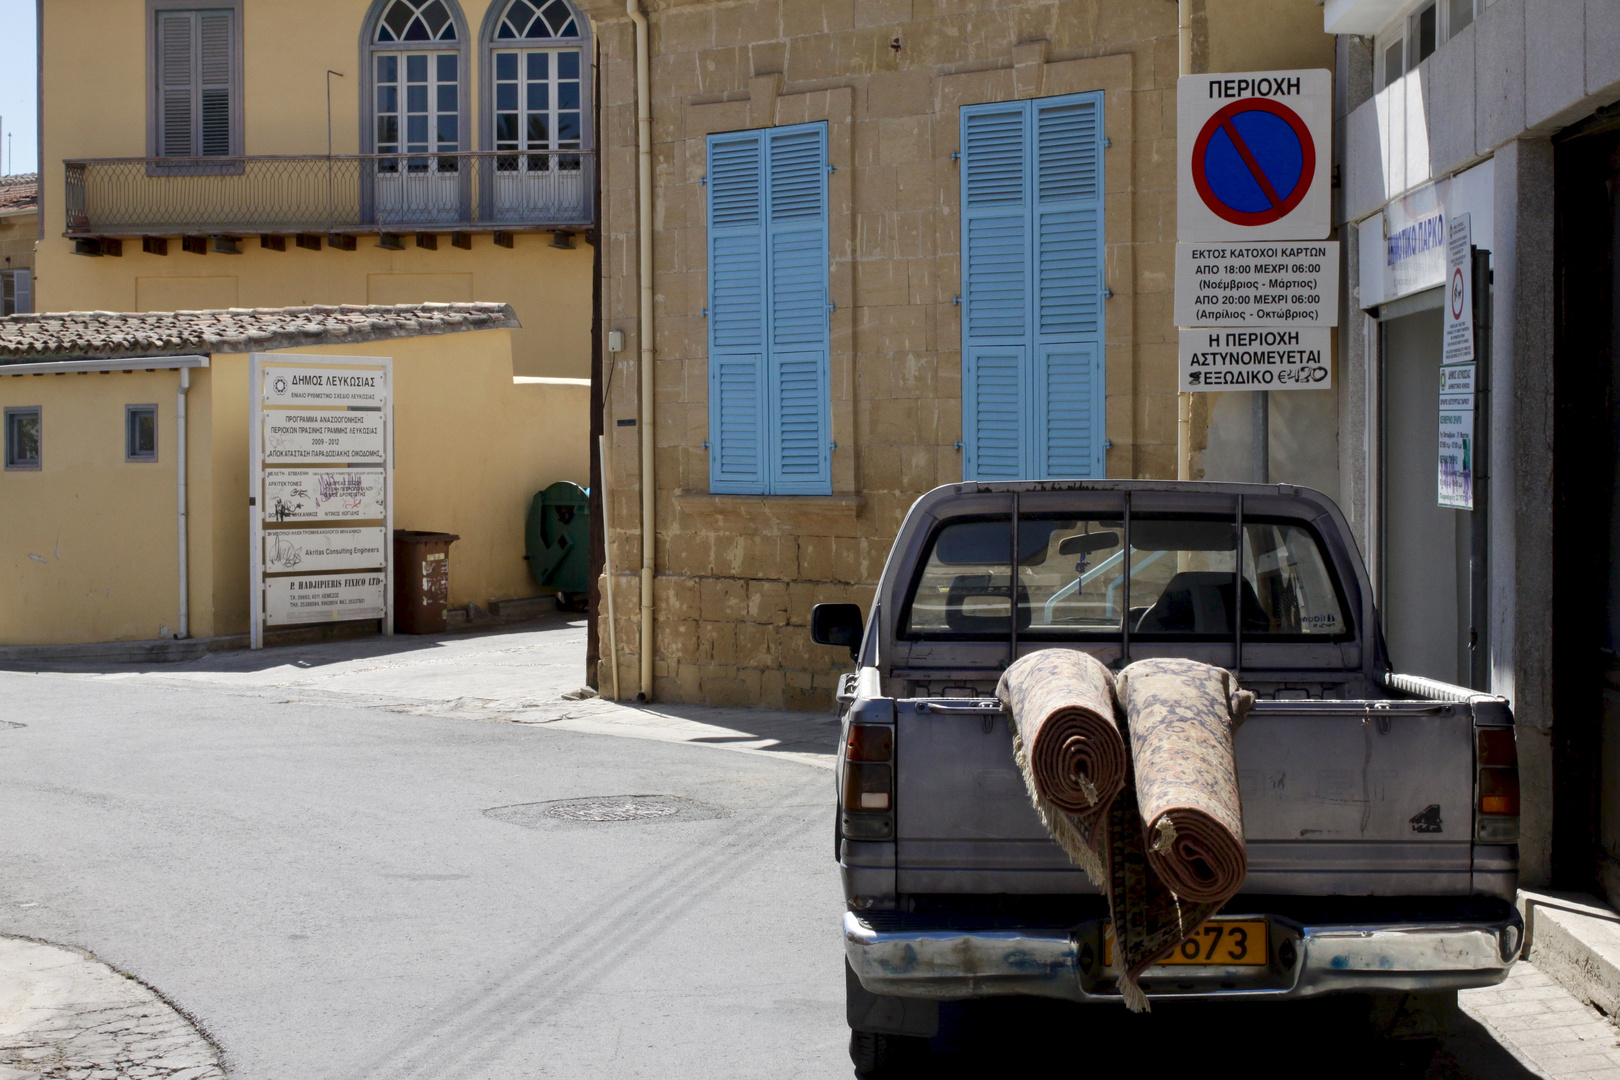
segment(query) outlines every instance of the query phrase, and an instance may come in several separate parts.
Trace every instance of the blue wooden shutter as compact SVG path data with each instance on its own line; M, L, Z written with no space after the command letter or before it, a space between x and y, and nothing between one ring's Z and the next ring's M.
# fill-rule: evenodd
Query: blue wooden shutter
M774 494L830 494L830 350L826 134L824 125L814 123L766 131L769 289L769 343L767 373L771 407L769 433L769 488Z
M825 125L813 124L711 136L708 141L709 356L711 492L750 494L830 494L830 330L828 314L828 229Z
M752 495L766 491L766 321L764 157L759 131L710 137L708 146L709 406L711 492Z
M972 106L962 109L963 375L964 479L1088 478L1104 476L1102 94L1092 93L1031 101Z
M1104 477L1103 204L1101 93L1031 101L1034 261L1035 440L1032 479Z
M1018 479L1025 475L1029 389L1026 376L1030 322L1030 224L1027 171L1028 116L1023 102L962 109L962 146L964 479Z

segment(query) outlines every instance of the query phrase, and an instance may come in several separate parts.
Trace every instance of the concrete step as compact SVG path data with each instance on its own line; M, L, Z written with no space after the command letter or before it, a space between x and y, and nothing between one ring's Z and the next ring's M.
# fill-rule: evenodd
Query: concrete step
M1584 1002L1590 1004L1612 1018L1620 1015L1620 915L1598 898L1582 893L1520 890L1517 903L1527 926L1524 953L1536 966Z

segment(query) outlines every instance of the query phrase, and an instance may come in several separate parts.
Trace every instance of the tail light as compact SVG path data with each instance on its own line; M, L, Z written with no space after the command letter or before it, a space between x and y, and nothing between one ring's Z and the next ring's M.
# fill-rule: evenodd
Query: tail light
M1515 843L1519 836L1520 792L1517 765L1517 749L1513 729L1505 727L1476 728L1476 840L1488 843Z
M849 839L885 840L893 837L894 780L893 775L894 727L887 725L861 724L852 723L848 727L844 753L841 799L842 834Z

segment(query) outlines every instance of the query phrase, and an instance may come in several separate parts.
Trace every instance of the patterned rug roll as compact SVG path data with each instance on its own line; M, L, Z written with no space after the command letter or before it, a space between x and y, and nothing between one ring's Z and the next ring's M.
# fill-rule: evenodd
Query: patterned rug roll
M1191 660L1164 658L1139 661L1125 668L1116 679L1116 691L1128 718L1136 776L1136 793L1149 844L1147 857L1154 870L1180 898L1197 902L1223 904L1242 886L1247 870L1240 799L1235 768L1233 732L1253 697L1246 692L1234 703L1235 684L1230 672Z
M1119 991L1133 1012L1149 1007L1138 980L1144 971L1185 942L1243 886L1247 866L1232 736L1254 700L1227 671L1194 661L1168 658L1138 661L1114 676L1099 661L1075 650L1049 649L1019 659L1004 672L997 693L1013 714L1014 754L1034 804L1054 839L1108 896L1121 974ZM1129 732L1128 754L1119 714Z
M1033 801L1049 831L1100 888L1103 884L1102 834L1109 809L1127 781L1128 761L1125 739L1118 720L1112 673L1096 658L1074 650L1048 649L1025 656L1008 667L998 685L997 694L1013 715L1014 755Z

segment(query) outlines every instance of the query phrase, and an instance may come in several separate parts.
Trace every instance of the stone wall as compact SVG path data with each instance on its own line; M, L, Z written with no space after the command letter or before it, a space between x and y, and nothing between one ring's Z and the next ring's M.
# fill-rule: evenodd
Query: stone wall
M654 697L661 700L799 708L825 708L848 655L808 641L809 606L824 601L869 602L892 537L910 504L924 491L962 476L958 229L958 112L960 105L1098 90L1105 92L1106 206L1108 476L1175 476L1173 287L1176 6L1161 0L861 0L700 1L651 5L655 223L657 555ZM704 158L707 133L820 120L829 124L831 222L833 496L743 497L708 495ZM631 697L639 688L640 427L637 356L635 68L633 28L619 3L586 3L596 23L600 53L604 331L623 330L624 350L608 356L606 415L611 568L621 691Z

